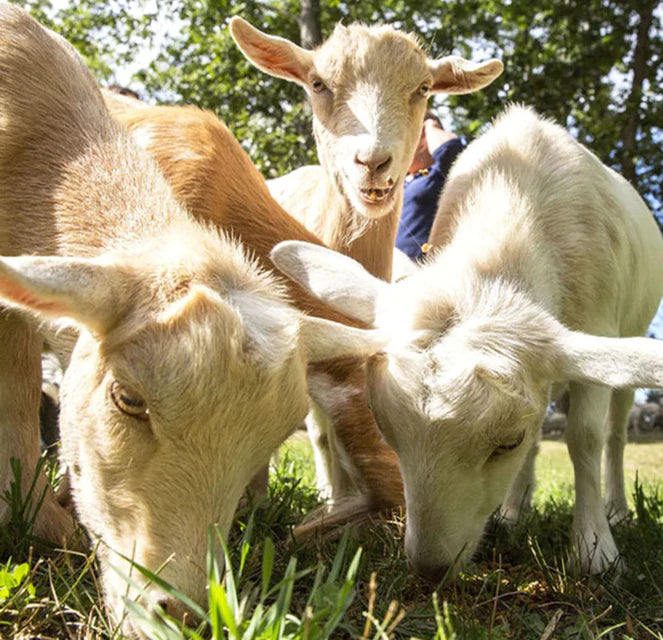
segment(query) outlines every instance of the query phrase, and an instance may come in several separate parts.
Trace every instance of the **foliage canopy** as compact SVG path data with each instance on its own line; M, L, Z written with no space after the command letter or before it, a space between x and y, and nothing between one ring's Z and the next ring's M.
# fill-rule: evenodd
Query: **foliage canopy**
M495 0L364 0L360 3L283 0L170 0L159 2L152 0L84 0L56 10L49 0L18 0L39 19L49 24L78 47L101 82L115 81L118 69L130 64L135 73L132 84L147 101L191 103L213 110L228 124L264 174L270 178L316 160L308 107L303 89L293 84L267 76L248 63L234 44L226 28L228 17L238 14L265 31L299 42L302 22L316 21L324 38L338 21L388 22L419 34L433 56L455 53L478 60L494 55L505 62L505 74L481 93L437 99L436 105L451 128L472 137L510 101L528 104L562 124L607 163L632 181L660 218L663 213L663 5L660 0L554 0L544 4L521 0L502 2ZM313 5L313 14L304 14Z

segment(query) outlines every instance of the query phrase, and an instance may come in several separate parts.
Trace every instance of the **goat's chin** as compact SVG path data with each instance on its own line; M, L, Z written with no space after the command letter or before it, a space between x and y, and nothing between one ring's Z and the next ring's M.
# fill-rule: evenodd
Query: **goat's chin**
M384 217L391 213L394 209L396 201L395 193L397 188L392 189L384 198L378 201L372 201L368 199L363 189L353 185L351 188L351 202L355 210L362 216L371 220L379 219Z

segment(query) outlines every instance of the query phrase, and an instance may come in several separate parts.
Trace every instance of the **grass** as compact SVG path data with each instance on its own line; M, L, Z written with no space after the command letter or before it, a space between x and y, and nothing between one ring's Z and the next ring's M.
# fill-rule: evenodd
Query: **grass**
M297 442L285 447L270 485L270 500L258 509L240 511L229 544L227 563L232 569L221 582L212 578L219 569L210 564L210 612L201 612L208 621L196 630L182 630L178 624L133 606L132 614L148 637L169 639L190 638L296 639L341 638L419 638L423 640L534 638L545 640L572 638L663 638L663 491L659 487L663 465L663 443L627 446L627 475L632 494L633 517L612 529L627 567L620 579L608 574L600 580L574 579L565 569L572 496L571 469L563 443L544 441L539 461L534 511L512 531L491 523L476 559L456 581L434 588L410 574L403 548L403 527L400 517L345 532L339 541L316 539L304 546L292 542L290 528L316 504L311 457L307 443ZM119 638L103 608L94 553L57 552L35 554L31 539L15 540L20 522L13 522L12 529L0 528L0 638ZM17 503L15 511L31 512Z

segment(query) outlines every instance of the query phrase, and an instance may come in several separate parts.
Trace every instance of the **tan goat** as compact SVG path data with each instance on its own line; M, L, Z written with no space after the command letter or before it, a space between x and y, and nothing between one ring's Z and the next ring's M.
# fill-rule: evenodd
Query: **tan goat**
M287 243L274 249L275 263L341 310L391 333L386 355L370 359L367 374L371 405L384 437L399 455L407 506L406 549L413 567L436 581L468 560L479 542L487 517L501 505L516 515L529 490L530 468L551 391L569 385L570 407L566 438L575 473L576 498L571 536L574 560L584 572L599 573L618 560L619 554L610 530L608 516L623 517L627 510L623 479L623 453L627 416L633 400L632 386L663 387L663 342L627 336L643 335L663 295L663 240L650 212L633 188L563 130L523 107L513 107L497 120L491 130L471 144L454 165L442 194L431 240L440 249L417 273L393 286L374 278L347 257L310 245ZM601 498L601 455L608 423L605 508Z
M273 267L268 253L278 241L296 239L319 243L318 239L278 205L271 196L262 177L225 125L212 114L193 107L158 106L149 108L143 103L105 92L106 103L116 119L129 129L137 143L152 154L168 179L175 194L197 218L215 223L242 241L266 267ZM346 360L309 366L309 380L322 379L335 390L319 399L329 408L339 449L353 452L351 458L343 460L345 473L359 493L359 498L343 504L343 510L325 515L325 522L338 521L348 516L403 505L402 483L395 454L381 439L366 401L363 365L360 361ZM353 322L313 296L292 280L286 278L285 283L295 304L306 313L336 321Z
M77 338L62 385L62 456L71 473L76 511L94 539L99 540L104 585L110 608L120 618L125 594L136 595L108 565L127 567L113 551L135 559L201 604L207 601L205 574L208 524L215 522L226 535L239 497L250 478L304 417L308 409L305 374L306 359L361 354L373 338L370 333L307 317L288 305L282 286L215 228L192 220L174 197L157 166L110 117L92 77L71 47L15 6L0 3L0 253L5 256L0 262L0 361L0 492L8 488L10 458L18 458L24 471L23 486L27 486L38 460L38 408L41 377L40 357L43 341L65 326ZM40 477L37 491L46 491L35 532L54 538L66 533L71 524ZM182 606L152 586L149 593L171 614L180 615ZM7 506L0 502L0 522L7 518ZM134 636L130 621L123 630Z
M391 280L394 243L402 205L403 182L419 139L428 97L433 93L463 94L475 91L491 83L502 72L502 63L495 59L477 65L454 55L435 60L427 58L415 37L387 26L337 25L331 36L317 49L309 52L284 39L264 34L237 16L230 21L231 34L246 57L264 72L300 84L310 97L315 135L320 165L302 167L285 176L267 182L272 194L283 207L302 222L330 248L351 256L375 276L387 280ZM337 500L353 490L352 469L356 466L354 449L343 449L335 431L327 422L328 415L337 414L338 394L361 390L338 389L335 382L321 373L310 380L311 390L323 411L315 410L315 419L308 419L307 424L316 455L318 486Z
M313 126L320 164L303 167L267 184L278 202L332 249L353 257L375 276L390 281L393 246L402 204L403 182L419 139L428 97L434 93L461 94L477 91L491 83L503 70L502 62L492 59L479 65L453 55L434 60L426 57L415 36L396 30L389 26L337 25L329 38L314 51L305 50L285 39L264 34L236 15L230 22L231 34L246 57L265 73L297 83L306 90L312 106Z

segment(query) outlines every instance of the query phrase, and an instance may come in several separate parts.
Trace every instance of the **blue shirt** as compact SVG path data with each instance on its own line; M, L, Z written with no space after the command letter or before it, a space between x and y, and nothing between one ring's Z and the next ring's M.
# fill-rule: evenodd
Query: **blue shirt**
M403 205L396 238L395 246L413 259L418 260L424 255L420 249L428 240L430 232L437 208L438 200L450 168L454 160L467 145L467 141L464 137L453 138L442 144L432 153L433 163L426 170L422 170L406 177L404 185Z

